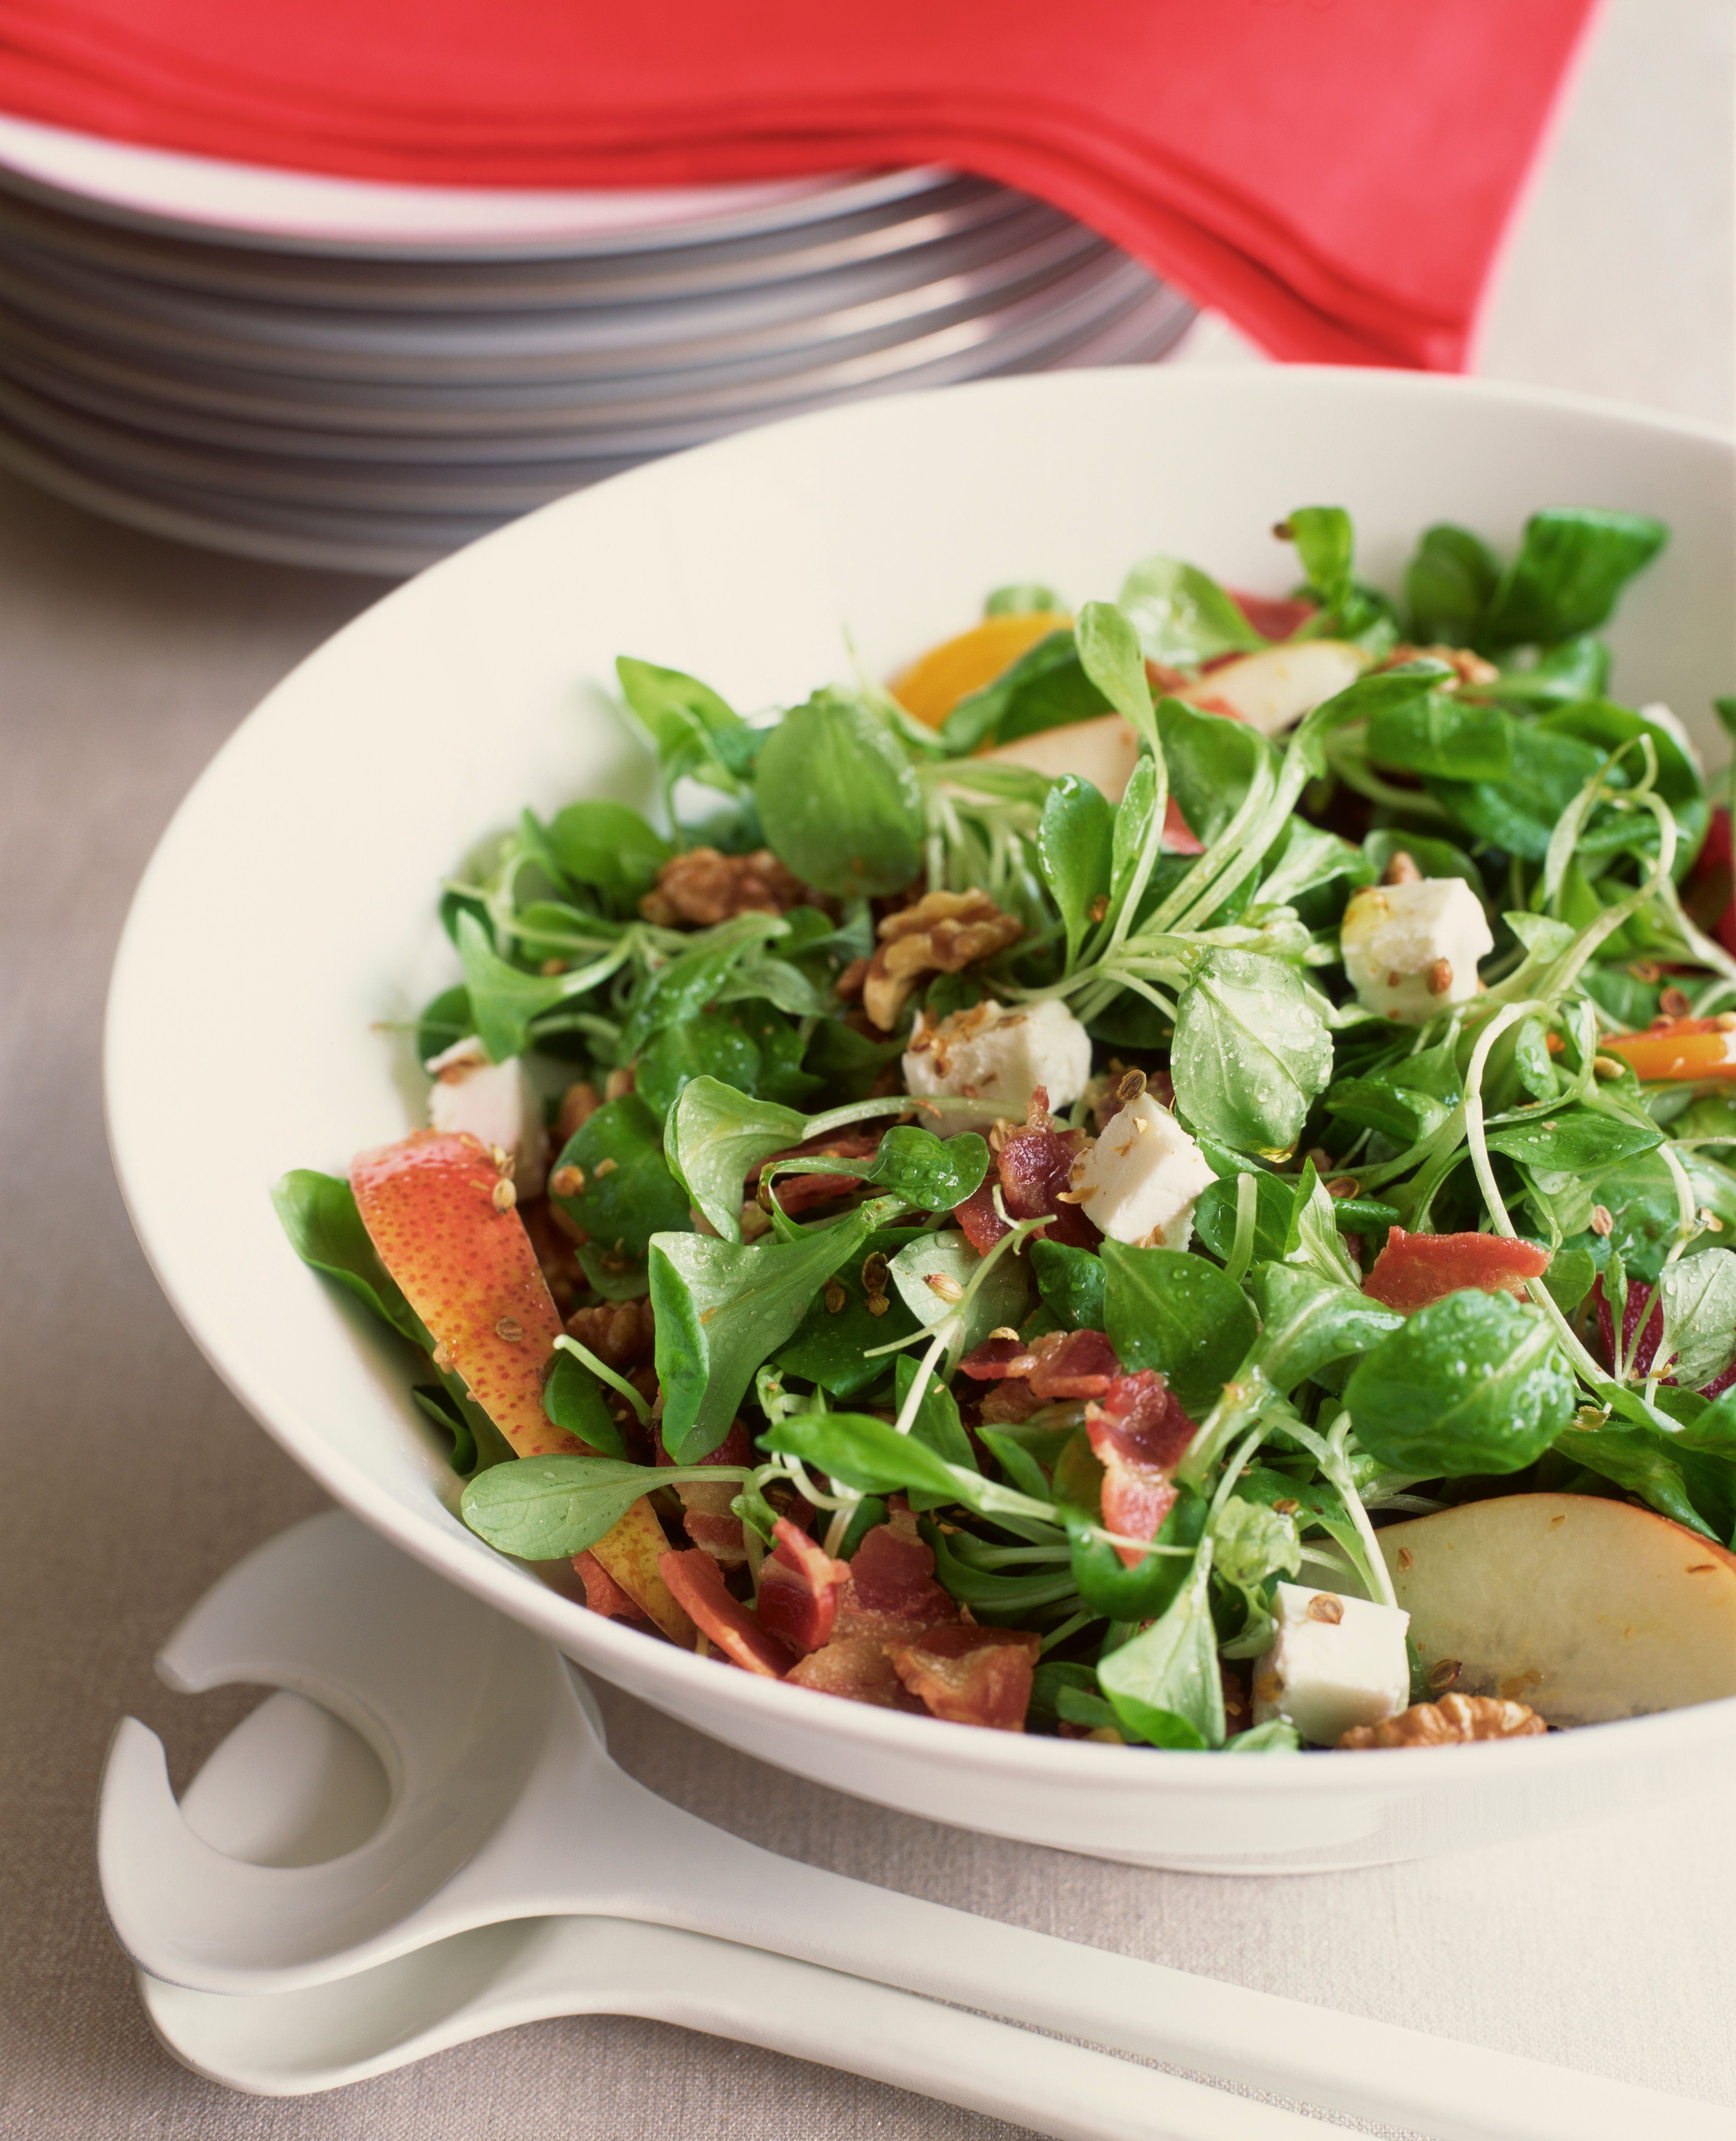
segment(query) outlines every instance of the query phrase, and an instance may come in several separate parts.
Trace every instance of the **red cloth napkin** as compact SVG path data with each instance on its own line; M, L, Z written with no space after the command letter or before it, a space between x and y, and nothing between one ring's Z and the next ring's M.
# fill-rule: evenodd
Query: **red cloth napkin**
M209 156L351 176L455 185L557 187L718 182L886 165L937 163L978 172L1050 199L1096 228L1282 357L1458 369L1465 361L1482 293L1596 0L0 0L0 108L49 124Z

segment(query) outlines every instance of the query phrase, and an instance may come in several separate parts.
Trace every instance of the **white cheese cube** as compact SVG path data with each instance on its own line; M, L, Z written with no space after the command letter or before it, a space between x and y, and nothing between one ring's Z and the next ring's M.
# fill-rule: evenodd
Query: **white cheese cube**
M1148 1091L1122 1107L1074 1164L1070 1185L1088 1217L1105 1235L1124 1243L1186 1250L1191 1233L1193 1209L1202 1191L1216 1179L1197 1144Z
M1348 643L1321 639L1296 641L1263 649L1207 672L1181 695L1191 703L1242 720L1267 736L1276 734L1352 684L1367 667L1369 657L1362 650Z
M1405 1640L1409 1614L1394 1607L1289 1583L1279 1583L1272 1604L1276 1639L1256 1666L1253 1681L1255 1722L1287 1720L1309 1742L1330 1747L1353 1726L1376 1725L1406 1708L1409 1699L1409 1669Z
M902 1061L906 1090L914 1096L981 1100L981 1112L951 1111L932 1125L942 1135L991 1126L997 1119L1024 1120L1032 1095L1040 1086L1046 1090L1050 1109L1059 1113L1079 1098L1090 1075L1091 1043L1085 1029L1057 998L1044 998L1024 1007L1007 1010L990 998L932 1025L922 1016Z
M498 1064L490 1063L479 1039L472 1036L460 1041L427 1063L427 1070L435 1080L430 1094L430 1122L435 1130L450 1134L471 1133L486 1147L502 1149L514 1156L514 1184L520 1198L535 1197L544 1185L545 1141L541 1105L519 1058L514 1056Z
M1476 963L1493 949L1493 940L1479 899L1463 879L1450 878L1375 886L1356 891L1347 905L1341 928L1341 951L1347 975L1364 1007L1394 1021L1420 1024L1443 1011L1472 1000L1480 990Z

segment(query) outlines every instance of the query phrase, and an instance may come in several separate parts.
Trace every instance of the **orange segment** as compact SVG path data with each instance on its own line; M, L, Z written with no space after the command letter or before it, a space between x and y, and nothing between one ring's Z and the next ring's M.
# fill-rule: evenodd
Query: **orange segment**
M993 681L1033 646L1055 631L1070 628L1074 619L1065 613L1035 612L988 617L970 629L930 649L892 681L891 692L912 715L928 726L938 727L957 702Z
M1689 1018L1660 1022L1647 1032L1605 1037L1600 1043L1601 1051L1625 1059L1641 1081L1736 1079L1736 1017L1726 1013L1716 1018Z

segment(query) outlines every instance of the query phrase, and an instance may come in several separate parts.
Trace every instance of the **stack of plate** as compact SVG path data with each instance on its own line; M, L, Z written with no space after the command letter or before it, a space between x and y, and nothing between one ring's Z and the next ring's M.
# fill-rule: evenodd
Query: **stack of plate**
M42 485L114 518L209 546L297 563L393 573L415 569L524 510L642 460L776 417L878 393L1000 373L1153 360L1178 341L1193 311L1134 260L1056 209L991 183L931 169L658 193L514 194L379 185L252 170L103 143L0 118L0 459Z

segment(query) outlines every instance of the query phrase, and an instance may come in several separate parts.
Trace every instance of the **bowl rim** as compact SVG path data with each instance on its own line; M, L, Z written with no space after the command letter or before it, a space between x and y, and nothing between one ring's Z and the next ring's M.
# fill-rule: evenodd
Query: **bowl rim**
M1193 1753L995 1732L856 1703L740 1671L720 1684L715 1663L590 1612L481 1543L461 1544L429 1518L384 1494L344 1453L299 1431L297 1408L249 1373L243 1349L210 1317L164 1253L153 1205L140 1192L122 1096L133 1052L148 1041L139 975L152 957L153 908L253 737L289 713L305 670L376 629L416 588L468 573L473 554L542 544L553 519L583 516L592 498L611 499L620 486L670 482L670 468L694 460L752 462L763 439L896 420L902 408L939 400L1063 401L1081 393L1306 395L1311 383L1356 382L1356 391L1418 402L1450 399L1572 415L1725 449L1736 449L1732 428L1580 392L1469 377L1329 366L1075 370L982 381L814 411L727 436L614 476L541 507L470 544L383 595L298 662L238 725L194 780L164 829L134 893L111 967L103 1033L104 1117L117 1182L140 1244L171 1307L209 1365L241 1405L333 1499L410 1556L535 1631L577 1661L700 1730L720 1694L751 1720L824 1730L838 1746L926 1759L968 1775L1144 1799L1188 1787L1245 1802L1339 1794L1363 1785L1387 1794L1401 1783L1411 1798L1459 1789L1468 1781L1457 1747L1358 1750L1354 1767L1338 1750L1315 1750L1306 1762L1217 1764L1201 1773ZM1725 1738L1736 1723L1736 1696L1678 1709L1483 1746L1477 1781L1556 1775L1566 1760L1595 1769L1626 1766L1635 1734L1660 1760Z

